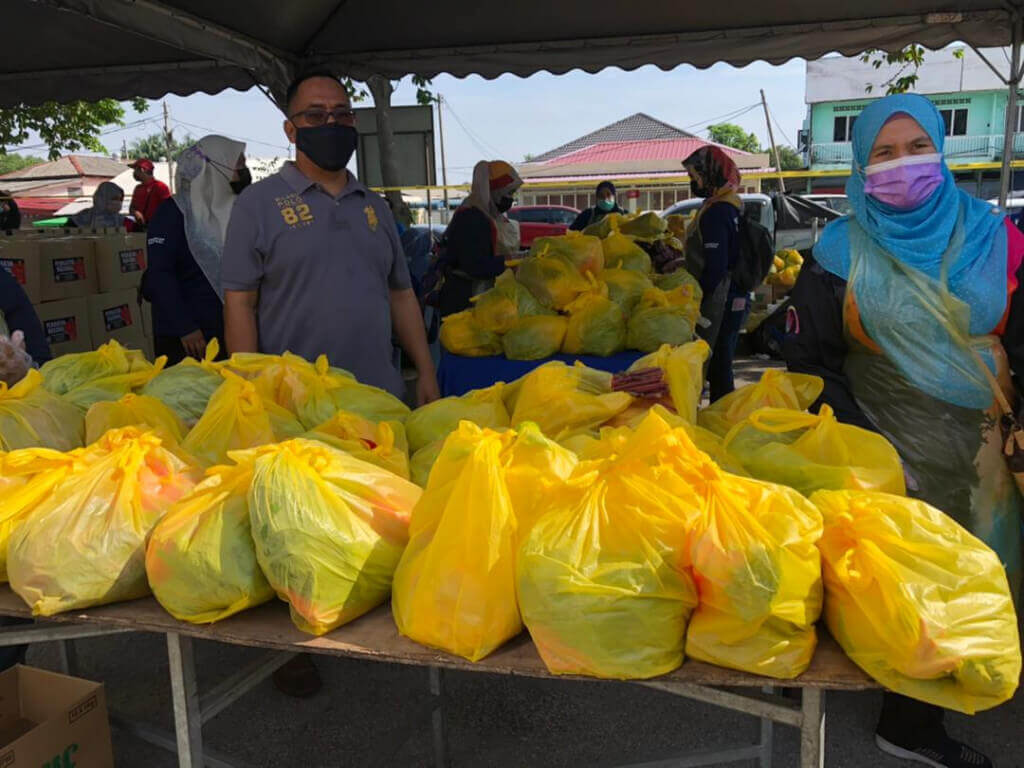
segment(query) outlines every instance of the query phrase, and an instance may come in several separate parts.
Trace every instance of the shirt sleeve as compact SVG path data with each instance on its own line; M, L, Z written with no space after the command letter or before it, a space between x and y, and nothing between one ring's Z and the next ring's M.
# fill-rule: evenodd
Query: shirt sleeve
M385 205L377 205L377 210L380 221L378 226L383 226L385 231L392 256L392 265L388 277L389 290L406 290L412 287L412 283L404 251L402 247L396 222L390 208Z
M5 322L10 332L21 330L25 337L26 350L36 364L42 364L52 359L52 353L40 320L24 291L15 279L5 270L0 267L0 310L3 314Z
M728 273L731 247L735 241L736 217L730 215L731 204L721 203L710 206L701 216L699 225L701 234L704 260L704 267L699 282L705 295L711 295Z
M262 226L257 211L253 210L252 196L242 194L233 208L227 230L222 260L222 286L225 291L257 291L264 276L264 258L260 248Z
M828 273L809 256L800 271L800 275L790 295L789 315L782 350L788 368L791 372L816 375L824 379L824 391L811 410L817 412L822 404L830 404L838 421L874 431L878 431L857 404L843 369L848 350L843 331L842 307L846 286L845 281Z
M153 304L154 313L159 319L160 333L181 338L199 329L199 325L191 313L181 291L177 268L179 260L185 255L182 251L187 248L183 219L175 204L171 202L157 210L149 226L147 236L147 256L148 264L142 285L143 296Z
M171 194L167 185L157 180L154 184L148 200L148 206L149 210L147 214L151 213L154 216L163 202L170 198Z

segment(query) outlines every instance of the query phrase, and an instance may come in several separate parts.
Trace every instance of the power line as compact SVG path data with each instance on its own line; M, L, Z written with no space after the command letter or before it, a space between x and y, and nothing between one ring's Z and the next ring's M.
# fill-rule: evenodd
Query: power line
M149 123L159 122L160 118L153 117L140 120L127 124L99 132L96 136L105 136L120 132L137 128ZM10 147L5 150L7 153L18 152L35 149L41 149L50 147L47 143L37 143L39 144L24 145L17 147Z
M706 126L703 130L707 131L707 124L713 124L717 121L735 119L760 106L760 102L738 109L722 115L710 118L703 119L686 126L683 126L682 130L687 130L702 125Z
M471 140L485 157L489 155L496 158L500 158L502 153L498 152L494 147L490 145L471 131L452 108L447 98L442 103Z
M771 113L771 119L775 126L780 132L783 137L788 143L790 147L796 148L796 144L792 141L786 132L780 124L773 113Z
M277 149L289 150L289 145L279 145L252 138L248 138L225 133L217 129L190 123L173 118L172 120L175 124L225 136L234 140L261 145Z

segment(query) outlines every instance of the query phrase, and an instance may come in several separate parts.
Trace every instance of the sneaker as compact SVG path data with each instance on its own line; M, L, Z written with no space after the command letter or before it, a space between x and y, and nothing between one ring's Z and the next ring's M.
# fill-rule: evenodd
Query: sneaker
M993 764L986 756L974 749L949 737L943 733L938 733L913 748L899 746L876 734L875 739L877 747L882 751L897 758L937 768L993 768Z

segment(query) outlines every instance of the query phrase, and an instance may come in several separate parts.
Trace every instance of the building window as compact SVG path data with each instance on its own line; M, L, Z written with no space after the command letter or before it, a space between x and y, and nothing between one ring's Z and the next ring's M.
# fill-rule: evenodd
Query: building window
M944 109L939 111L943 119L945 126L945 136L963 136L967 135L967 109Z
M852 135L852 131L856 120L856 116L847 116L838 116L834 118L834 129L833 142L850 142Z

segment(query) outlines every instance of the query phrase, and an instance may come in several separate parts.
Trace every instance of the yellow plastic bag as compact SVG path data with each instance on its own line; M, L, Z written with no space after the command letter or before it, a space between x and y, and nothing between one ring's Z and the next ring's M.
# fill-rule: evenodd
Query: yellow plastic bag
M698 281L686 270L680 267L670 273L653 275L652 279L655 286L667 292L682 288L682 295L687 296L699 309L703 296L703 292Z
M527 536L546 505L550 495L567 482L578 464L577 456L570 450L547 438L536 424L527 422L518 426L516 439L506 452L504 473L509 495L517 523L517 538L520 542Z
M443 318L440 329L439 338L445 349L454 354L469 357L480 357L498 355L502 352L501 339L497 334L482 327L475 318L473 310L467 310L462 312L451 314Z
M163 447L157 434L129 427L108 431L92 448L80 449L87 458L77 463L11 535L8 552L8 572L12 588L29 605L34 615L48 616L66 611L141 597L149 593L144 561L146 539L158 520L172 504L190 491L196 482L196 471Z
M445 440L441 439L430 444L413 453L410 458L410 473L411 479L418 487L425 488L428 482L431 471L444 445Z
M39 371L31 370L17 383L10 388L5 382L0 382L0 450L7 451L23 448L40 447L66 451L81 446L86 435L82 410L43 388L43 379Z
M240 461L239 465L214 467L207 471L206 477L191 493L174 504L153 529L146 550L146 572L149 585L160 604L176 619L199 624L214 622L273 599L274 593L259 567L251 534L248 495L253 475L252 458L246 458L246 452L238 452L231 457Z
M608 297L620 306L624 315L628 317L640 301L645 292L653 287L651 280L648 276L640 272L632 270L614 268L608 269L601 273L600 279L608 285Z
M547 436L555 440L561 440L574 432L596 426L628 408L633 398L624 392L611 392L611 374L588 368L578 363L573 367L554 361L536 368L506 390L506 405L510 408L512 426L516 427L524 422L535 422Z
M410 476L409 453L405 429L401 423L394 421L375 423L351 412L338 411L332 418L302 436L307 439L319 441L350 454L354 457L388 470L408 481Z
M512 360L534 360L548 358L559 352L566 335L568 321L565 317L554 315L521 318L505 333L501 340L503 351L506 358Z
M625 217L619 222L618 230L625 235L646 239L655 239L662 235L667 230L667 222L655 212L649 211L645 213L632 215Z
M689 573L685 546L687 519L697 514L698 498L681 484L666 489L654 455L671 436L666 427L659 435L643 427L626 439L620 452L605 460L581 463L569 483L549 492L544 514L536 523L520 549L517 567L518 598L524 621L550 673L577 674L619 679L652 677L670 672L683 662L683 640L688 618L698 599Z
M664 344L675 346L684 344L694 339L695 319L692 305L683 301L673 301L682 294L673 296L657 288L653 288L645 293L629 320L627 328L627 347L645 352L653 352Z
M599 238L575 231L569 231L563 236L539 237L534 240L529 253L529 257L543 256L563 259L575 268L580 274L598 276L604 268L604 252Z
M570 263L564 259L540 255L523 259L517 268L516 279L529 290L543 306L556 309L563 309L581 293L588 289L589 284L582 274Z
M390 472L315 441L296 439L258 449L249 499L252 534L260 567L278 596L289 604L294 624L303 631L319 636L360 616L384 602L391 590L392 576L407 541L409 517L422 492L420 488Z
M603 249L605 266L610 269L620 269L634 271L644 275L649 275L652 271L650 255L635 243L634 239L618 232L613 232L603 239L601 243Z
M594 236L603 239L613 232L616 232L625 215L617 213L610 213L601 218L597 223L587 226L581 233L588 236Z
M490 387L471 391L464 395L442 398L421 407L412 412L405 424L407 436L411 450L415 452L438 440L443 440L456 429L461 421L466 420L484 428L503 428L509 426L509 416L503 401L504 384L500 382Z
M1021 649L1017 620L1005 571L997 555L948 516L921 501L877 492L845 491L817 491L811 499L823 513L825 529L820 543L825 587L825 621L833 637L856 664L887 689L948 709L970 714L988 709L1012 698L1021 674Z
M334 379L336 386L330 390L330 398L335 411L343 410L358 414L371 421L379 422L392 421L403 423L411 412L409 407L398 398L386 390L358 382L353 378ZM333 373L340 369L332 368Z
M797 410L805 410L816 401L823 391L824 383L820 377L803 374L789 373L779 369L769 369L764 372L759 382L741 387L712 404L698 413L698 424L723 437L727 435L730 429L758 409L765 407L776 407Z
M497 278L492 289L471 298L473 317L480 326L486 330L501 334L505 333L512 328L519 319L537 315L551 314L551 310L545 309L526 287L517 281L511 270L507 270Z
M105 401L99 402L90 407L85 416L86 443L90 445L111 429L129 426L138 426L144 429L153 429L164 438L178 445L182 442L184 435L184 426L171 409L159 400L149 396L128 394L116 401Z
M187 428L194 426L205 410L210 398L223 381L221 373L225 363L214 362L220 351L218 340L214 338L208 343L204 358L201 362L187 357L174 366L163 369L142 387L141 394L157 398L171 409Z
M466 421L446 440L423 495L414 510L409 531L409 543L395 573L392 601L393 617L400 633L418 642L476 661L483 658L522 630L516 598L514 575L516 539L516 521L502 465L502 455L516 438L515 432L483 430Z
M759 409L734 427L724 439L724 448L742 463L747 472L756 478L792 487L807 496L818 490L867 490L906 495L902 465L897 451L883 435L854 426L838 423L829 405L822 405L819 414L776 408Z
M561 352L571 355L584 354L600 356L609 356L622 349L625 341L625 323L623 314L619 305L607 298L608 287L602 283L598 284L588 275L591 289L581 295L566 307L569 318L565 337Z
M702 500L702 514L691 523L689 531L689 556L701 601L687 629L686 652L688 656L713 664L777 678L790 679L802 673L811 662L816 644L815 624L820 614L822 602L821 566L816 544L822 533L821 513L805 498L790 488L723 473L707 456L697 451L683 430L674 430L679 444L688 447L670 455L672 471L690 486Z
M209 466L227 462L229 451L245 449L277 441L301 434L304 430L294 415L282 407L261 397L252 383L225 370L223 382L211 399L204 415L187 435L182 443L184 449Z
M672 402L677 414L689 424L696 424L697 414L703 387L703 367L710 354L710 348L702 339L679 346L662 345L658 350L639 359L629 368L630 372L653 367L661 368L664 372Z
M266 400L272 402L294 414L306 429L310 429L330 418L336 410L330 394L332 389L352 381L348 377L331 371L326 355L320 355L314 364L294 354L286 352L273 363L263 367L252 380L257 392Z
M0 581L8 581L7 566L8 546L11 534L41 503L48 500L53 490L82 459L82 450L62 452L44 448L27 448L0 455L0 546Z
M125 394L141 389L161 371L166 361L166 357L158 357L155 363L149 363L140 350L127 350L113 340L90 352L63 355L44 364L40 369L44 379L44 386L50 391L63 396L65 400L79 407L83 412L97 402L116 400Z

